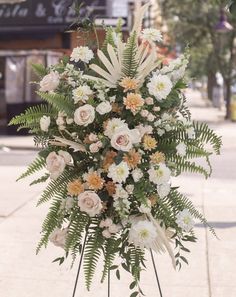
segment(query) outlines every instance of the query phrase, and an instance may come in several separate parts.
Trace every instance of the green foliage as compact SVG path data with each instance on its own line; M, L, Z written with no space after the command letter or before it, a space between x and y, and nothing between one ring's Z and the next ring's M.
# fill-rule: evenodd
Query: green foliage
M48 116L52 117L56 114L55 113L54 109L46 104L40 104L40 105L29 107L29 108L25 110L25 112L18 115L11 119L9 125L19 125L18 130L25 128L32 129L36 127L39 127L39 124L40 118L44 116Z
M32 68L36 75L37 75L41 78L45 76L47 73L47 69L41 64L32 64Z
M38 206L50 200L54 195L63 191L66 187L68 183L69 182L74 179L75 179L77 175L75 171L73 170L64 170L64 172L55 180L51 180L49 184L48 184L46 188L43 192L38 202Z
M62 222L63 218L64 217L59 214L60 211L61 201L65 198L67 193L66 189L62 189L55 195L54 200L53 200L48 213L43 223L42 228L42 236L37 248L36 252L38 253L43 246L47 246L49 239L50 234L58 227L59 228Z
M123 67L122 71L124 75L124 76L131 77L135 77L137 71L138 65L137 58L136 60L137 48L137 35L135 31L129 38L125 47L123 55Z
M35 173L40 170L42 170L45 166L46 163L44 158L43 158L39 156L28 166L27 170L16 180L19 181L21 179L25 178Z
M209 171L202 166L200 165L198 165L194 162L184 160L184 158L177 156L176 155L173 159L177 173L177 174L181 174L183 172L187 172L203 174L205 177L206 178L210 177L211 171L210 169Z
M30 183L30 186L41 183L46 182L50 175L47 173L46 174Z
M38 91L37 94L44 100L51 104L58 112L61 111L65 112L70 118L73 114L74 109L74 105L73 101L64 95L55 93L47 93Z
M86 243L84 257L84 261L83 265L85 277L85 281L87 289L90 290L91 285L93 277L95 273L96 266L101 254L102 248L101 250L104 241L104 237L101 234L101 230L98 225L98 222L95 218L93 222L94 228L92 228L91 223L88 238Z
M106 54L107 50L107 45L109 44L113 46L114 48L115 46L113 32L114 34L114 31L112 27L108 27L107 29L106 27L106 34L104 42L102 46L102 49Z

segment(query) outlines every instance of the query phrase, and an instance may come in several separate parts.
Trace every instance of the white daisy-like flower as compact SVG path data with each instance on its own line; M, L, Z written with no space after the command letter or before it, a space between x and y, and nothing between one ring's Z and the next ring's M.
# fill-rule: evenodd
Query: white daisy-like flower
M123 199L127 199L129 195L128 194L128 193L123 187L121 184L117 184L119 185L116 185L116 191L114 195L113 196L114 199L119 199L119 198Z
M166 183L170 180L171 172L169 168L163 163L162 163L157 166L159 167L155 167L153 166L148 170L149 176L149 180L155 184L160 185Z
M114 118L110 120L109 120L107 124L106 128L104 132L104 134L110 138L112 138L112 137L114 133L117 128L128 128L128 126L125 122L125 121L118 118Z
M161 42L163 41L163 37L161 32L159 30L152 28L145 28L147 29L143 29L141 33L140 38L145 41L147 41L151 43L156 42Z
M161 101L167 98L172 89L173 85L170 79L167 75L158 75L154 74L152 78L151 76L150 82L147 85L150 95L153 95L159 101Z
M148 249L152 248L155 243L156 237L157 239L157 234L156 229L152 222L145 220L144 221L140 221L132 223L131 228L129 234L129 242L134 244L137 247L144 248L148 248Z
M86 46L80 46L75 48L74 48L70 57L70 60L76 62L77 62L81 61L85 63L89 63L89 62L94 56L93 52Z
M158 185L157 188L157 192L160 197L160 198L164 198L165 197L169 194L170 190L170 184L168 183L163 183L165 184Z
M113 164L109 167L108 172L108 177L112 179L114 183L120 183L125 182L127 178L129 175L129 168L126 162L123 161L117 165L115 164Z
M89 86L87 85L83 85L81 86L80 86L72 91L74 103L78 103L79 101L86 102L93 93L93 92Z
M195 223L192 216L189 211L188 209L184 209L184 210L178 213L176 217L176 222L180 228L187 232L190 232L193 227Z
M183 157L184 156L186 155L186 150L187 146L182 142L180 143L176 146L176 150L178 155Z

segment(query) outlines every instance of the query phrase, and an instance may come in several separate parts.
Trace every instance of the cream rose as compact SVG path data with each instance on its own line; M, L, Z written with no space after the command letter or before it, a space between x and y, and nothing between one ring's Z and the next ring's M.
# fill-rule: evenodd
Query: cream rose
M50 152L46 159L46 167L50 174L51 179L52 179L56 180L64 170L66 165L66 163L64 157L61 156L56 154L56 152Z
M95 117L95 110L92 105L86 104L76 109L74 115L74 120L77 125L83 126L87 126L94 121Z
M60 82L59 75L59 73L53 71L51 72L45 76L43 78L40 82L40 91L45 92L54 91L58 86Z
M66 239L67 234L68 230L67 228L61 230L61 229L58 228L54 230L52 234L51 234L49 238L50 242L51 242L56 246L63 248L65 247Z
M78 206L79 206L81 211L86 212L90 217L94 217L95 215L100 214L103 206L102 205L101 199L99 197L95 192L91 191L85 191L78 196Z
M72 163L71 162L72 158L70 154L66 151L60 150L58 153L58 155L64 158L66 164Z
M96 111L101 115L103 115L110 112L112 110L112 106L111 106L110 102L106 101L105 102L101 102L96 108Z
M44 116L40 118L40 129L45 132L48 132L48 129L50 125L51 119L50 121L50 116L45 116L44 114Z
M111 139L111 143L112 147L118 150L127 151L128 151L134 146L132 145L140 142L140 134L138 130L139 129L135 129L131 130L127 128L121 127L119 130L119 128L115 130L114 134Z

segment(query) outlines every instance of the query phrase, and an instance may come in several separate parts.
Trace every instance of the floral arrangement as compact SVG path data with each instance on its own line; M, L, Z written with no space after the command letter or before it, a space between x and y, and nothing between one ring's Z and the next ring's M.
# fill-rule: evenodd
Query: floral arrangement
M103 254L104 264L101 278L102 282L112 268L120 278L120 266L132 274L134 281L130 287L133 291L131 296L137 296L140 291L139 284L141 271L145 268L145 249L150 249L158 253L167 251L174 266L180 268L183 262L187 262L184 254L189 251L184 245L187 241L196 242L193 227L195 218L207 225L206 219L195 209L192 203L171 184L171 178L187 171L203 174L207 178L211 173L209 158L212 153L219 154L221 140L206 124L192 123L183 92L185 86L184 75L188 62L188 55L183 55L164 66L158 55L156 43L162 42L161 33L155 29L141 29L143 17L147 4L138 11L132 32L125 43L118 29L107 28L106 37L103 47L97 50L96 57L91 49L85 46L76 47L70 57L66 57L58 64L45 69L42 65L33 65L40 78L38 95L47 103L30 108L20 115L13 118L10 124L29 129L29 132L35 135L35 143L42 148L37 157L20 179L42 170L46 170L41 177L34 180L31 184L48 182L37 205L50 201L51 205L42 227L42 237L37 250L51 242L64 249L65 253L62 257L55 259L61 264L70 253L75 261L75 257L82 252L84 242L83 263L86 287L90 288L98 260ZM197 163L200 158L205 158L207 168ZM118 255L120 262L119 266L113 264Z

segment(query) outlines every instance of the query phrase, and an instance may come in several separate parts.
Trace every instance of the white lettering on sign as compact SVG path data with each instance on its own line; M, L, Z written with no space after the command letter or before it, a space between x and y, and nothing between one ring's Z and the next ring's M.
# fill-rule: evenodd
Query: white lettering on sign
M46 17L46 9L43 3L38 3L35 11L35 16L39 18Z
M12 7L6 6L7 5L2 5L0 8L0 17L3 18L12 18L17 17L24 18L28 16L29 10L28 8L22 7L18 4Z
M54 24L63 23L63 18L61 17L56 17L50 16L47 18L47 22L50 24Z

